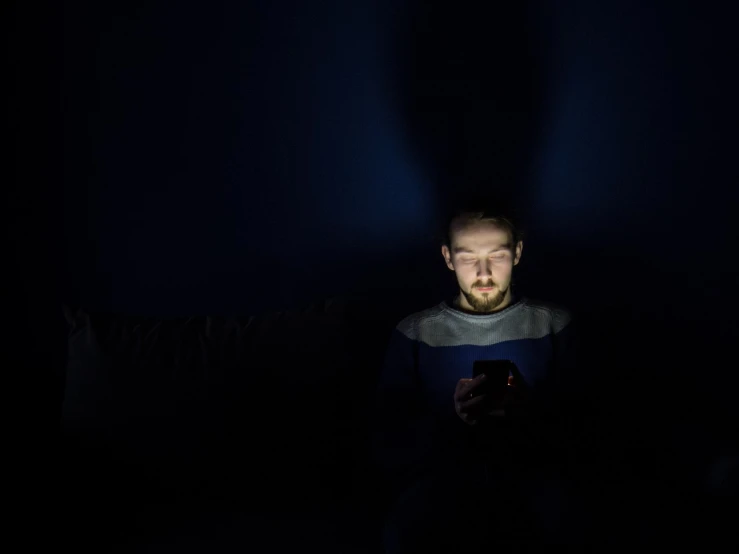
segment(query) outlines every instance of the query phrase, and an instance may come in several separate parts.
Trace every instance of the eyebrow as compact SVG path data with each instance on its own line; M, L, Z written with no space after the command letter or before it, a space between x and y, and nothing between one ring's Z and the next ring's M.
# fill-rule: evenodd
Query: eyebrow
M475 253L475 251L465 247L456 247L452 250L454 254L461 253ZM489 253L497 252L497 251L510 249L510 247L507 243L489 251Z

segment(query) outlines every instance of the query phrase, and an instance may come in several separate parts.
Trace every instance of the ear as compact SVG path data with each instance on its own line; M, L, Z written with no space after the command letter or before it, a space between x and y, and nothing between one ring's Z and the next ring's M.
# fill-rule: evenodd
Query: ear
M447 266L450 270L454 271L454 267L451 262L451 253L449 249L446 245L442 245L441 252Z
M523 241L519 241L516 247L515 257L514 261L514 265L518 264L520 260L523 248Z

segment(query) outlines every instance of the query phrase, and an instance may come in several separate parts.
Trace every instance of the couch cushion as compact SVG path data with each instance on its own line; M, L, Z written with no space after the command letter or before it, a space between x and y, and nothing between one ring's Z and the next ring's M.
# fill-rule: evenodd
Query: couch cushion
M317 303L305 310L242 317L218 317L154 318L66 309L69 351L63 417L64 436L74 452L97 451L92 457L82 456L98 468L104 459L128 468L143 468L168 489L213 488L229 491L267 487L272 483L319 486L322 479L332 480L342 441L346 442L352 419L345 392L347 383L373 380L356 374L369 372L385 346L378 343L378 353L359 356L349 351L361 342L352 336L351 311L346 298ZM130 479L143 484L142 473ZM347 373L354 373L354 380L346 378Z

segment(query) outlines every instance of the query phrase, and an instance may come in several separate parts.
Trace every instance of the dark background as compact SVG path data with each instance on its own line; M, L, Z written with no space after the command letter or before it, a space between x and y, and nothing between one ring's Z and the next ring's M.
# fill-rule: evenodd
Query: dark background
M624 1L490 4L382 1L169 3L128 1L17 3L8 22L11 98L7 105L12 143L4 217L10 241L6 254L9 374L30 380L30 395L16 418L32 428L23 437L33 452L56 427L59 373L66 353L61 302L90 309L142 315L245 315L304 306L316 299L351 293L398 302L412 311L429 307L455 291L454 277L443 265L435 234L448 203L484 188L515 200L529 235L516 276L519 292L568 306L577 315L603 426L621 443L659 451L669 465L652 468L698 479L687 470L735 446L736 322L737 99L735 17L722 4ZM49 458L32 455L41 467Z

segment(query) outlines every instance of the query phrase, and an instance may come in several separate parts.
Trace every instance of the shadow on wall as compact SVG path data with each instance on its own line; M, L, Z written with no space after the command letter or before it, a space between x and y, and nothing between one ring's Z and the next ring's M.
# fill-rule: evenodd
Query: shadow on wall
M496 17L491 19L484 6L463 8L442 2L408 2L397 35L398 62L395 69L400 91L397 101L407 121L407 131L426 167L433 167L441 182L453 182L456 187L460 178L482 183L523 182L546 109L547 87L546 76L537 57L540 42L545 42L546 30L533 22L526 3L512 3L496 7Z

